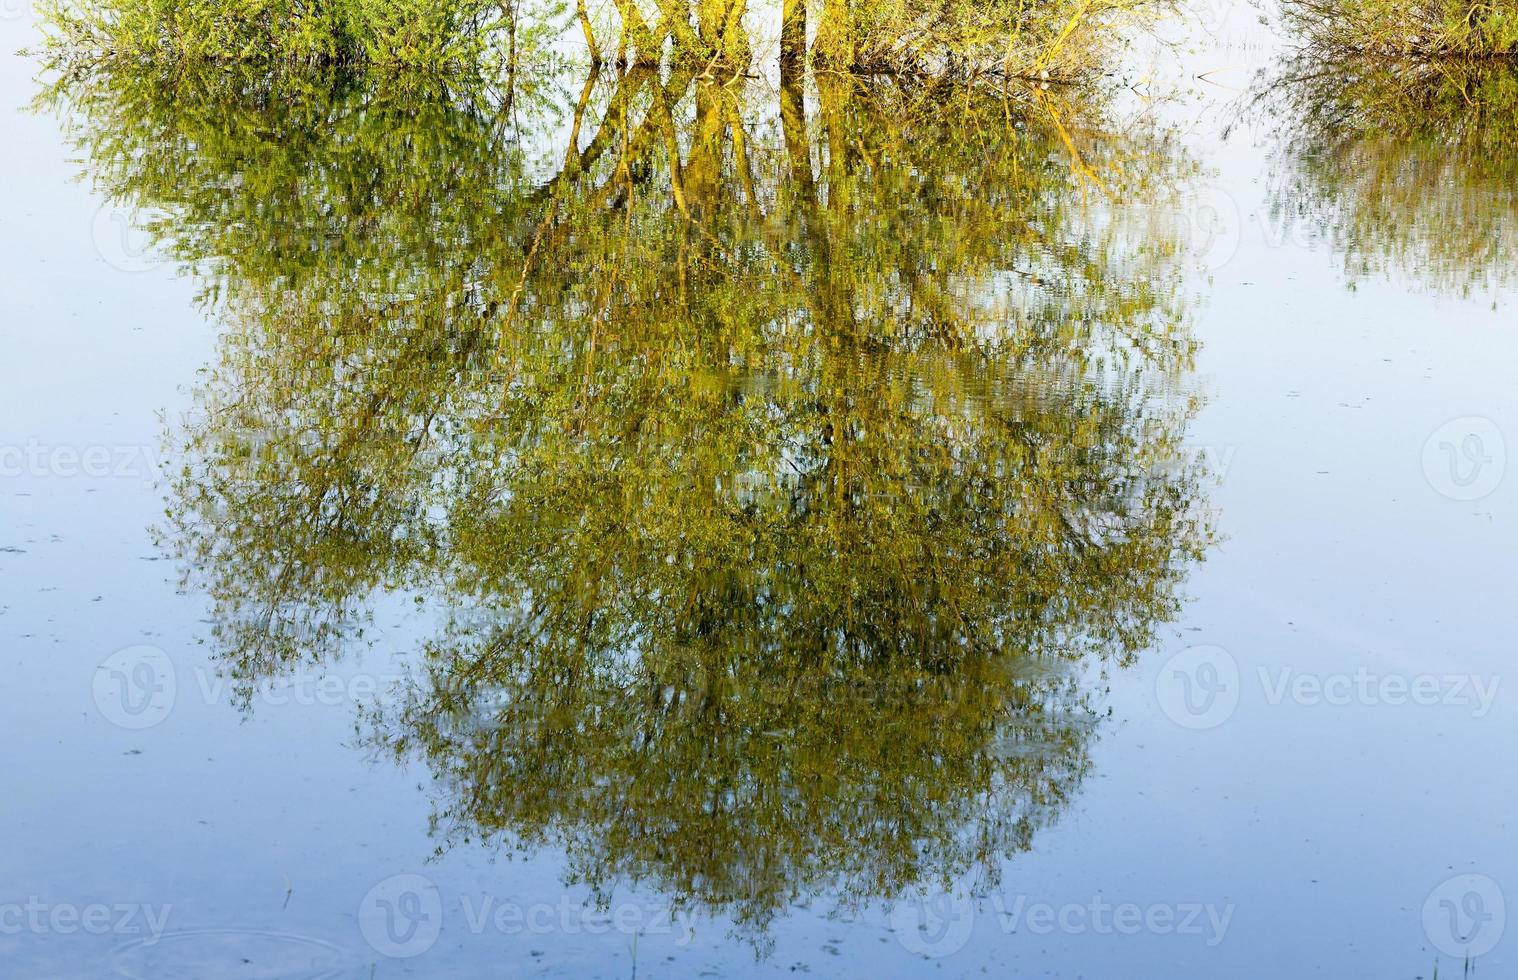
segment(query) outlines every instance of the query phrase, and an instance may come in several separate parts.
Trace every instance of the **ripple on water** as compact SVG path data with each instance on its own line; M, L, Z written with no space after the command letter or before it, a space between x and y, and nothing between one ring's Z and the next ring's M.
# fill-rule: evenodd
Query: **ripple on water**
M136 980L202 980L211 976L228 980L335 980L354 968L355 960L337 946L318 940L292 934L246 930L213 930L171 932L155 940L139 940L117 950L112 961L118 975Z

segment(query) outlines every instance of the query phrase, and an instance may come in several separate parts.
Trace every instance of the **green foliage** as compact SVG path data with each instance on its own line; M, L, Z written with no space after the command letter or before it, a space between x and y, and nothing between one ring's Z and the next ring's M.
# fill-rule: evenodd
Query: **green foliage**
M1058 0L1031 4L1009 0L975 3L958 0L870 0L852 5L841 28L834 29L826 3L819 27L820 45L837 44L841 34L853 56L852 64L863 69L912 70L930 73L953 72L958 69L993 68L1013 77L1076 78L1108 63L1114 42L1164 5L1118 0Z
M1097 723L1091 665L1128 663L1176 611L1181 581L1208 541L1199 470L1182 445L1197 402L1183 390L1193 355L1177 248L1151 235L1137 248L1121 202L1159 203L1190 171L1143 125L1108 128L1095 105L1000 89L786 75L777 94L675 70L591 78L558 113L553 95L459 87L404 92L352 75L232 82L225 75L74 79L53 92L106 193L172 217L157 229L162 246L208 278L207 303L226 323L221 362L202 381L164 531L191 587L211 595L219 662L244 686L335 654L386 595L431 595L440 618L405 689L360 725L374 750L432 771L441 840L564 847L576 878L603 892L626 878L650 882L680 903L726 915L756 935L792 901L827 891L860 902L976 872L988 881L1078 790Z
M1282 9L1290 26L1319 51L1419 57L1518 57L1518 7L1510 0L1412 0L1285 0Z
M51 30L48 52L54 62L100 61L290 63L309 65L356 64L435 71L481 71L498 62L513 66L546 59L571 21L561 0L266 0L45 0L44 17ZM927 5L896 0L818 0L810 11L806 0L784 5L795 31L791 44L805 48L808 18L814 20L818 60L847 70L950 74L998 73L1025 77L1072 78L1099 70L1112 45L1162 4L1151 0L1043 0L1039 2L936 0ZM702 66L722 61L736 72L748 65L756 49L746 24L772 13L727 0L619 0L593 18L584 0L577 0L575 21L593 61L613 54L618 63L651 66L689 61Z
M1495 63L1449 60L1412 67L1361 57L1332 62L1328 71L1318 59L1298 59L1267 80L1255 103L1256 111L1275 115L1287 137L1278 156L1272 202L1275 221L1305 223L1325 234L1343 254L1351 278L1397 271L1435 290L1461 295L1494 291L1513 282L1518 270L1518 78L1518 67Z
M55 62L70 63L108 59L169 65L179 62L281 63L314 66L363 62L375 67L475 72L496 59L513 63L543 57L550 26L563 15L560 3L525 8L492 0L145 0L47 0L41 9L50 31L47 52Z

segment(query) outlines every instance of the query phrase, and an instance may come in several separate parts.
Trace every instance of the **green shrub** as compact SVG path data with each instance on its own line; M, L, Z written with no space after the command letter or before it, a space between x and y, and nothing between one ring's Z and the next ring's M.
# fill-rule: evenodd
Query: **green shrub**
M1518 275L1518 73L1518 66L1481 59L1405 63L1364 56L1327 61L1305 54L1261 82L1257 108L1269 114L1287 136L1273 166L1272 209L1276 220L1314 227L1342 254L1349 280L1392 273L1440 293L1471 296L1510 286Z
M545 31L561 11L557 6L531 8L487 0L148 0L48 0L41 10L51 30L46 50L56 62L103 58L158 62L294 63L312 65L357 63L423 69L475 69L496 57L513 62L544 49Z
M735 73L746 69L757 50L744 25L763 21L768 13L743 0L619 0L593 15L585 0L577 0L573 19L562 0L330 0L43 0L55 61L118 59L157 62L360 64L434 70L484 67L492 62L514 65L547 51L568 29L580 35L591 58L649 65L685 60L705 65L723 62ZM808 34L818 60L845 70L961 76L988 72L1039 79L1066 79L1094 72L1106 62L1109 48L1148 12L1161 9L1166 0L923 0L781 0L789 37L781 43L805 50Z
M1340 0L1284 0L1283 9L1289 24L1313 46L1324 49L1429 57L1518 57L1518 7L1510 0Z

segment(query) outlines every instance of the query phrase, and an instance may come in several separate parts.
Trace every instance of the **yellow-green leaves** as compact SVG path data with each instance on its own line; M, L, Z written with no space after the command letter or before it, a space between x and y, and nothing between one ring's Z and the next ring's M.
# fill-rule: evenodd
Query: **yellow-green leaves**
M1181 442L1196 406L1182 391L1192 354L1177 247L1125 248L1123 198L1156 199L1184 169L1160 133L1104 125L1099 107L1008 90L785 73L780 90L716 80L689 66L565 85L566 102L529 89L399 91L373 76L87 78L59 91L104 191L172 214L170 249L214 284L223 356L197 392L197 415L175 433L188 465L173 488L164 540L214 611L213 654L244 685L340 652L377 602L423 594L430 607L413 679L361 727L370 744L435 774L437 829L446 839L563 846L578 877L599 889L634 877L758 931L790 902L826 889L860 901L974 869L993 875L1078 789L1095 723L1090 671L1130 660L1177 609L1180 582L1207 545L1199 472Z
M503 74L548 57L569 28L593 62L654 66L687 63L702 71L743 72L757 51L747 25L772 13L739 0L621 0L595 12L580 1L571 20L565 0L48 0L43 14L52 31L50 53L59 61L114 59L169 65L178 62L323 65L360 63L388 69ZM1140 21L1167 5L1156 0L1048 0L1039 4L1008 0L800 0L784 3L786 61L805 57L808 21L815 23L811 53L831 69L963 76L990 73L1044 79L1074 78L1101 70L1112 48Z
M1359 57L1334 61L1328 71L1318 59L1292 61L1267 82L1257 106L1280 116L1290 135L1279 158L1273 217L1284 233L1306 230L1325 235L1343 255L1350 278L1395 272L1433 289L1463 295L1494 292L1518 275L1518 95L1518 67L1497 62L1450 61L1412 65Z

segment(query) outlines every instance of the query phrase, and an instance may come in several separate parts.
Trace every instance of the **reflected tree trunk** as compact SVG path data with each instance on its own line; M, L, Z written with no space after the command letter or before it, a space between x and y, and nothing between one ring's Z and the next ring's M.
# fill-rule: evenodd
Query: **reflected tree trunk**
M798 60L782 60L780 68L780 114L784 141L795 191L809 209L815 208L816 196L805 110L802 66Z

